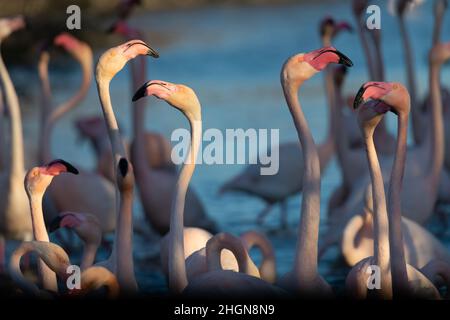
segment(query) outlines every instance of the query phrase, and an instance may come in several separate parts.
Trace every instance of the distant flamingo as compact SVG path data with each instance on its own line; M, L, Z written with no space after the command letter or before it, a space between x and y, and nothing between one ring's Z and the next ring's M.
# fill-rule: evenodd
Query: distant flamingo
M83 257L82 255L80 267L83 271L94 264L96 255L102 239L102 231L98 219L93 215L85 213L69 212L65 212L58 215L50 224L49 231L52 232L60 228L68 228L73 229L83 242L84 246Z
M4 100L3 93L3 89L0 89L0 172L4 170L5 162L5 158L4 160L5 154L6 143L5 138L5 128L4 123L5 121L4 116L5 112L4 103L3 98Z
M36 285L25 278L20 269L20 261L23 255L32 252L36 253L49 269L57 274L58 278L65 282L70 274L67 268L72 265L66 253L62 248L55 244L50 242L31 241L29 242L23 242L13 253L9 265L10 274L15 283L21 288L24 293L37 297L46 298L50 298L53 296L47 291L39 289ZM117 280L113 274L103 267L95 266L84 270L81 274L80 282L81 290L74 289L68 292L79 295L86 294L93 290L99 289L105 285L108 289L108 298L116 298L119 293L119 286Z
M133 228L132 223L132 206L133 200L134 178L133 169L131 163L127 160L122 138L120 134L116 119L112 105L109 86L111 81L118 72L120 72L128 61L140 55L148 55L156 58L159 57L158 53L140 40L132 40L108 50L101 55L97 64L95 75L98 93L108 131L111 144L115 168L117 192L116 193L116 227L115 236L112 253L104 265L116 275L122 291L126 293L133 293L137 291L137 285L134 274L132 235Z
M100 222L103 233L111 232L115 229L114 208L114 186L107 180L94 172L82 171L77 179L73 179L73 177L63 176L56 178L50 187L46 198L52 205L46 206L45 218L50 221L60 212L68 211L77 212L88 212L96 216ZM68 51L81 65L83 78L80 88L72 98L56 107L45 106L45 102L51 103L50 88L48 76L48 69L49 55L44 51L41 55L39 70L44 99L43 112L49 111L48 115L43 115L44 120L41 136L41 146L39 159L44 163L52 159L50 138L54 125L61 117L74 108L84 99L89 89L92 77L92 52L88 44L80 41L68 34L64 33L59 35L54 39L54 43ZM71 196L67 197L68 192Z
M21 114L17 95L15 89L1 55L0 56L0 76L3 89L5 93L6 106L10 117L10 150L6 151L8 165L0 174L0 270L5 264L5 240L11 239L16 240L32 240L32 228L30 212L27 196L23 187L23 179L25 175L24 152ZM0 44L12 33L23 28L25 24L23 17L17 17L0 19Z
M406 264L404 257L401 227L401 200L400 195L406 156L406 142L408 118L410 103L409 95L405 87L399 83L370 82L363 85L359 91L354 104L355 108L359 108L358 115L362 132L367 146L367 156L371 173L373 196L374 230L374 257L365 258L353 267L348 276L346 282L347 288L355 298L366 298L368 293L367 279L370 274L366 269L374 264L380 267L381 287L376 292L379 298L387 299L407 295L413 297L440 299L439 293L434 286L425 276L412 266ZM397 148L390 180L388 202L386 203L384 192L384 183L373 140L373 131L383 114L390 110L398 116L398 133ZM375 99L361 106L362 102L369 100L370 98Z
M152 80L141 86L134 95L133 100L137 100L145 96L149 96L153 95L160 99L162 99L175 108L180 110L189 121L191 132L191 144L180 172L174 195L174 202L171 213L169 239L169 268L169 289L174 294L180 294L184 290L198 292L196 288L204 286L204 277L210 280L211 272L208 272L197 277L193 281L198 285L192 285L190 290L185 288L188 286L188 278L186 268L184 242L184 211L186 196L190 180L195 169L197 156L201 139L202 126L201 115L201 107L195 92L190 88L184 85L170 83L158 80ZM260 286L270 286L257 278L232 271L221 271L216 274L212 275L214 284L219 287L225 284L231 285L236 280L235 285L245 280L249 286L256 280ZM218 251L215 264L220 264L221 256ZM247 263L242 262L242 268L246 268ZM206 255L208 255L208 243L206 246ZM241 242L239 241L244 252L246 252ZM265 292L272 291L266 288ZM249 270L240 270L241 271L247 272ZM225 242L220 242L221 246ZM237 259L239 257L234 253Z
M308 296L330 296L332 287L318 274L317 265L317 251L320 216L320 167L317 149L301 108L297 93L303 83L331 63L337 63L352 67L352 61L333 47L325 47L308 53L294 55L285 62L281 72L281 82L285 98L297 130L299 140L302 145L304 166L303 175L304 186L300 221L298 229L298 236L293 269L280 280L281 285L298 294Z
M288 198L302 191L303 187L303 182L298 173L303 171L302 150L299 143L295 142L290 142L279 145L279 170L276 175L261 175L260 170L261 164L251 165L238 175L222 185L220 189L221 193L231 191L243 192L260 198L266 202L266 205L258 215L257 219L258 223L262 223L264 218L269 214L274 205L280 204L281 212L281 216L280 223L282 228L287 228L287 211L286 202ZM333 86L332 76L329 70L326 70L324 80L326 89L329 112L329 128L327 137L323 143L318 146L319 159L321 167L321 172L325 170L334 153L333 123L332 114L334 96L332 92ZM323 46L330 46L333 38L339 34L342 30L351 30L350 24L343 22L336 23L333 19L328 17L321 22L319 30Z
M64 160L58 159L51 162L44 166L31 168L27 173L25 177L24 184L26 193L29 199L34 240L49 242L49 238L44 221L44 214L42 208L42 202L44 194L54 178L64 172L69 172L73 174L78 174L78 170ZM55 274L41 261L39 261L39 277L45 289L57 292L57 287Z

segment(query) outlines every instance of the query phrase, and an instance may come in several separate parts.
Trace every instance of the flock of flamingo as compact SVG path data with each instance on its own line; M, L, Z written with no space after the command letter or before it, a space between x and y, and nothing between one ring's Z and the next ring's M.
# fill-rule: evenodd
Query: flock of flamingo
M368 30L363 19L368 2L364 0L353 0L352 8L356 21L356 29L366 56L369 78L352 97L343 97L342 89L351 59L332 46L332 41L340 32L353 30L349 23L327 18L319 25L323 48L290 56L281 67L280 83L299 141L280 145L280 172L273 176L263 176L252 166L221 186L221 192L240 191L260 198L268 204L258 216L260 224L276 203L281 205L281 226L286 227L286 199L300 193L302 197L293 266L284 276L277 277L274 247L262 232L251 230L238 236L223 232L207 212L195 190L189 187L202 137L202 108L195 91L186 85L147 79L147 58L159 58L159 53L143 41L141 33L121 19L109 31L122 36L126 42L105 51L94 67L92 50L88 44L67 33L58 34L49 45L40 47L38 66L41 96L41 122L37 166L26 171L20 104L13 83L0 54L1 97L0 102L0 271L1 288L12 295L51 298L69 295L80 296L98 294L111 298L140 293L136 279L133 252L133 202L139 199L148 224L161 235L160 248L161 267L171 294L197 297L256 298L305 297L332 298L337 292L318 272L319 260L331 246L338 246L350 269L345 282L345 296L357 299L446 298L450 292L450 251L423 225L436 211L436 204L450 202L450 94L440 81L441 66L450 59L450 44L440 41L441 27L447 5L447 0L434 0L434 27L429 57L429 94L421 101L417 95L414 65L409 37L404 19L408 0L397 0L397 14L404 47L407 85L386 81L381 47L380 30ZM54 124L82 102L91 86L94 73L103 116L79 118L75 128L91 142L97 162L96 170L79 170L68 162L54 156L50 141ZM178 170L171 161L171 144L162 134L145 131L146 96L154 96L182 112L189 124L192 139L186 160ZM329 110L328 135L324 142L316 146L300 103L299 91L305 82L320 72L324 73L324 90ZM82 71L81 85L71 98L55 107L49 77L49 65L53 47L61 47L78 62ZM132 141L128 146L119 129L110 95L110 82L129 63L132 89ZM80 267L80 287L71 289L65 284L70 276L70 251L51 241L48 234L62 228L71 229L84 244ZM319 236L321 189L321 175L334 155L341 169L342 182L328 200L326 231ZM0 43L25 25L24 17L0 18ZM114 233L109 256L102 262L97 256L99 248L107 245L103 237ZM389 111L397 118L397 134L389 133L384 118ZM254 246L262 251L262 263L257 266L249 254ZM407 147L408 122L411 112L413 143ZM12 253L6 258L7 243L14 244ZM369 282L379 278L379 285L374 288ZM133 194L137 186L138 198ZM349 106L354 112L345 112Z

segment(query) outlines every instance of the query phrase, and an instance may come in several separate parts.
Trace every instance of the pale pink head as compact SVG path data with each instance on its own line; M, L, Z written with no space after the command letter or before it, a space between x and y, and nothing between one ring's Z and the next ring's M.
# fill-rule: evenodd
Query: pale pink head
M133 28L123 20L118 20L110 29L110 31L120 35L127 38L132 38L141 37L140 33L137 29Z
M86 213L74 212L62 212L50 222L48 231L53 232L61 228L66 228L74 230L81 239L87 244L100 245L102 237L102 231L97 217L91 214Z
M401 84L397 82L367 82L361 86L355 98L353 106L355 110L363 103L369 100L379 100L391 106L391 111L397 114L400 113L409 113L410 103L409 104L410 99L409 94L406 88Z
M71 164L61 159L57 159L52 161L46 165L38 167L34 167L27 172L24 183L25 184L25 188L28 194L37 193L43 193L51 182L54 177L67 172L67 173L78 174L78 170Z
M323 37L327 37L330 39L336 36L342 31L346 31L350 32L354 30L353 29L352 27L348 22L344 21L336 22L332 17L328 16L327 16L320 22L319 29L320 35L323 39Z
M25 27L25 21L23 16L15 16L17 17L8 18L4 18L0 19L0 41L5 39L6 38L12 33Z
M80 41L73 36L68 33L64 32L57 35L54 39L54 43L56 46L60 46L64 48L67 51L72 51L77 50L81 47Z

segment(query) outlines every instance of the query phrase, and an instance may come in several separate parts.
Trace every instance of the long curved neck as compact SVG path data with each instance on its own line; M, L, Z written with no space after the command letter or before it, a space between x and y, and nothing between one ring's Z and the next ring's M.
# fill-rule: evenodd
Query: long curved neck
M227 249L231 251L235 257L238 264L239 272L247 274L249 273L249 257L244 247L242 242L237 238L227 233L220 233L210 239L206 245L206 261L208 268L209 272L218 270L222 270L221 259L221 253L223 249Z
M394 296L401 295L407 293L408 287L408 281L405 254L403 246L402 225L401 193L406 157L407 135L408 115L400 114L398 118L398 135L394 163L392 169L389 186L389 199L388 203L389 209L389 226L390 252L392 259L392 279Z
M381 282L380 295L382 298L389 299L392 297L392 283L390 262L389 239L389 228L383 179L380 166L377 155L373 137L373 130L371 133L365 136L365 142L370 174L372 182L372 187L373 209L374 215L373 219L374 227L374 256L376 265L380 268L381 278Z
M366 60L366 64L368 68L368 74L370 78L371 79L375 79L376 75L376 73L374 61L371 50L370 51L369 43L367 39L367 34L366 36L361 18L362 17L356 16L356 20L357 26L356 28L363 48Z
M52 109L52 96L50 82L48 72L48 68L50 56L48 52L42 52L39 60L38 67L38 72L40 81L41 89L41 116L39 136L39 161L42 163L47 163L51 157L50 153L49 138L45 134L45 128L48 116Z
M84 99L87 94L89 90L90 84L92 80L92 62L90 58L85 61L80 61L82 69L82 80L81 85L79 89L71 98L54 109L44 117L45 119L42 135L41 156L41 160L44 164L52 160L51 150L51 133L54 125L59 119L78 105ZM44 92L44 96L46 95Z
M23 179L24 173L25 174L23 137L21 116L18 97L6 67L4 63L2 55L0 53L0 75L5 93L6 102L11 121L10 130L10 135L11 139L10 144L10 153L9 160L10 168L9 175L10 179L15 178Z
M385 77L384 62L383 57L380 40L374 36L373 40L375 49L375 56L376 64L377 66L375 70L376 72L376 76L375 81L384 81Z
M5 142L4 121L4 111L3 92L1 88L0 90L0 170L1 172L4 168L5 162L4 164L5 146Z
M334 153L335 149L334 137L333 134L335 130L334 128L335 122L333 118L334 116L333 108L336 108L335 93L334 95L335 89L332 72L329 65L325 70L324 80L325 84L327 98L328 110L328 130L327 135L324 142L318 146L318 153L320 162L320 166L321 172L324 171L327 165L331 159ZM326 42L323 43L326 44Z
M430 86L432 108L431 115L432 134L431 135L431 160L428 165L428 171L433 183L433 188L438 188L438 186L444 159L444 131L442 115L442 104L440 84L440 65L433 63L430 66L429 80Z
M436 44L440 41L442 26L443 17L445 12L443 11L438 11L440 12L436 12L435 17L434 26L433 26L432 45L434 45Z
M42 209L42 205L43 193L32 193L29 197L31 215L34 240L39 241L45 242L49 242L49 237L45 225L43 213ZM56 274L39 258L38 265L40 279L44 288L53 291L57 292L57 283Z
M183 237L185 199L188 186L195 169L195 164L201 140L202 128L201 115L194 117L190 114L186 114L190 123L191 133L191 145L186 158L182 166L176 186L175 193L172 204L170 223L169 240L169 288L174 293L181 293L188 283L185 265L184 250L184 235Z
M133 235L132 231L133 227L132 209L133 205L133 189L129 190L124 190L120 192L120 209L119 218L116 225L115 242L114 240L113 251L116 257L117 268L116 271L117 278L121 287L121 290L127 293L131 293L136 292L138 288L134 273L133 252L132 239Z
M406 65L406 69L408 86L408 90L410 94L411 107L411 113L412 127L413 137L416 144L420 144L422 140L421 136L423 135L419 130L419 124L421 120L420 110L418 108L416 86L416 82L413 57L413 53L410 42L408 34L403 16L399 16L399 24L404 51L404 57Z
M146 156L145 147L146 143L144 138L145 128L144 122L145 118L146 99L139 99L132 108L133 120L133 163L138 175L144 174L151 170L151 168L146 160ZM132 61L131 66L132 85L134 90L144 83L146 80L146 61L143 57L138 57Z
M298 86L283 83L283 91L295 125L301 145L302 145L304 166L303 179L304 183L303 190L303 196L295 259L293 272L297 275L299 281L298 286L310 281L317 276L317 269L318 239L320 216L320 168L317 150L311 133L301 107L297 94Z

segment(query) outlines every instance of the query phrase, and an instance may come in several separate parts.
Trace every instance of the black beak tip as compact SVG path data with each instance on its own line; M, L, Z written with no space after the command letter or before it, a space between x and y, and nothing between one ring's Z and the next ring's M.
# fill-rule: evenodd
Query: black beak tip
M353 63L349 58L345 57L341 57L339 61L339 64L341 64L347 67L352 67L353 65Z
M128 172L128 162L125 158L121 158L119 161L118 166L120 174L121 172L122 177L125 177Z
M147 84L144 84L136 91L132 98L132 102L134 102L145 96L146 88L147 88Z
M363 95L365 91L364 84L359 90L355 98L353 105L353 109L357 110L356 109L360 106L363 101Z
M55 231L60 228L60 224L63 218L60 216L56 216L50 223L48 229L49 232L51 233Z
M52 163L59 163L65 166L67 171L68 172L73 174L78 175L79 173L78 169L76 168L71 164L64 160L60 159L56 160Z
M147 55L148 55L154 58L159 58L159 53L152 49L149 49L147 53Z

